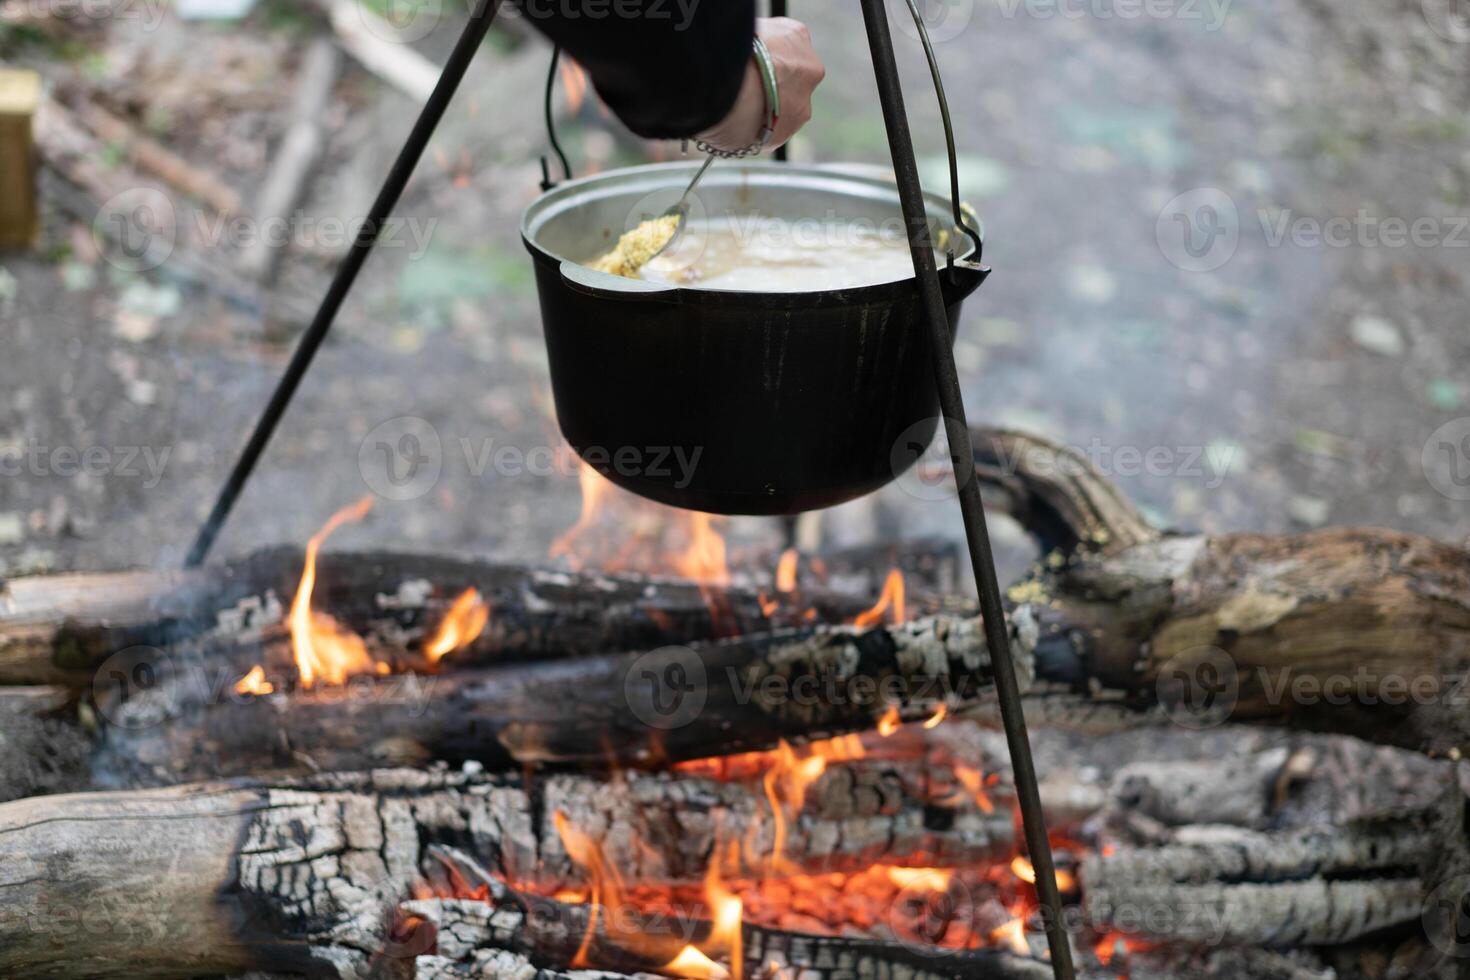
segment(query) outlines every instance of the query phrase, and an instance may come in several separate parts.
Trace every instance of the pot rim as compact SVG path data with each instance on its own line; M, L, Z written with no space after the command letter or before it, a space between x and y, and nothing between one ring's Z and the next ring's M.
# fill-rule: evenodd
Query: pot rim
M750 301L752 297L765 297L776 303L809 302L817 297L841 297L842 302L857 303L884 299L896 291L915 287L915 276L835 290L787 290L767 293L692 285L657 284L594 272L575 259L555 252L540 243L537 235L547 222L612 188L644 195L683 186L702 161L677 161L620 168L566 181L541 194L523 213L520 231L527 248L538 260L578 270L576 277L585 286L607 294L621 294L630 299L671 299L686 302ZM860 197L892 201L896 215L900 214L898 188L882 168L863 164L796 165L788 163L732 161L717 174L713 170L705 181L738 179L776 185L809 184ZM967 258L974 253L973 243L961 235L965 248L955 254L954 270L972 280L989 271ZM950 200L927 190L924 194L927 211L947 224L952 223ZM983 222L974 219L983 241L985 231ZM946 265L940 264L941 281L947 281Z

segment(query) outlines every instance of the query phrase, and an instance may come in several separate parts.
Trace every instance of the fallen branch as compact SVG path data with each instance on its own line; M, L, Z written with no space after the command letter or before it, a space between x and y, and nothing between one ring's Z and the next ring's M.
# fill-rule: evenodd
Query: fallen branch
M123 155L137 169L158 178L188 196L207 205L219 214L227 216L241 214L243 207L239 193L215 174L190 163L163 145L136 130L133 126L83 97L73 109L78 120L102 141ZM48 112L63 112L62 107L53 102L48 105Z
M253 215L258 222L272 222L285 219L302 199L309 178L324 150L323 118L340 70L340 57L335 47L327 41L318 39L307 48L296 82L289 125L277 148L254 204ZM245 276L264 281L271 281L284 244L265 234L253 237L239 256L240 267ZM377 16L357 4L350 4L361 17Z

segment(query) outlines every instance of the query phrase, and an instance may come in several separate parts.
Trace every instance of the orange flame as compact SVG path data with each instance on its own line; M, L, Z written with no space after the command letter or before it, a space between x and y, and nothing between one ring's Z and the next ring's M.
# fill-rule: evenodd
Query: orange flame
M733 755L693 760L677 763L673 767L675 771L708 776L723 781L762 777L772 768L788 765L797 756L788 744L783 749L779 746L776 750L747 752ZM810 743L807 747L809 754L823 758L828 764L866 758L866 749L859 734L850 734Z
M1031 862L1025 856L1019 855L1013 859L1010 866L1012 873L1021 880L1032 885L1036 884L1037 876L1035 870ZM1064 869L1055 869L1055 880L1060 891L1067 892L1075 889L1075 881L1069 872Z
M731 975L728 971L693 945L685 945L674 959L660 968L661 973L689 980L725 980Z
M588 87L586 72L573 60L563 55L558 69L565 89L567 105L571 114L577 114L584 102Z
M936 728L947 717L948 711L948 707L946 703L940 703L932 716L923 723L923 728L928 729Z
M982 811L987 814L994 814L994 805L984 790L984 779L978 771L964 765L956 764L953 769L956 778L968 792Z
M796 548L788 548L781 556L778 562L775 577L775 587L778 592L795 592L797 585L799 556Z
M742 959L742 935L743 901L725 886L719 874L719 847L711 859L705 880L705 900L711 914L711 929L703 950L691 945L684 946L676 957L660 969L665 973L695 980L741 980L743 968ZM738 845L730 841L729 860L738 862ZM730 964L728 970L713 960L711 955L723 955Z
M708 513L694 512L690 516L691 543L686 551L676 561L675 566L678 574L699 582L722 586L730 584L730 574L727 561L724 537L714 528L714 517Z
M273 693L274 689L273 685L266 680L262 665L257 664L243 677L234 686L235 692L241 694L264 695Z
M1013 952L1025 956L1030 954L1030 947L1026 937L1025 923L1021 918L1015 917L990 932L990 938L994 941L1009 948Z
M564 847L572 861L587 873L590 883L590 912L587 930L570 965L577 968L593 966L588 955L597 930L598 919L603 908L612 909L622 908L624 885L618 870L606 858L599 844L574 826L561 810L554 812L554 822Z
M572 560L576 568L576 544L579 538L593 527L613 485L599 474L595 469L584 462L579 462L578 476L581 494L581 506L580 515L576 523L553 542L549 550L549 557L565 557Z
M362 639L344 627L328 614L315 612L310 607L316 576L317 553L323 541L342 524L361 520L372 507L373 499L369 496L337 512L307 544L302 576L289 613L289 626L293 652L304 688L310 689L319 677L327 684L341 685L351 675L384 671L388 665L375 663L368 653Z
M900 623L907 619L905 605L905 585L902 573L896 568L889 572L878 602L870 609L858 615L853 621L853 625L864 628L886 623L891 625Z
M901 715L897 707L891 705L879 720L877 724L877 730L880 736L887 738L897 732L902 723Z
M793 817L799 813L804 804L806 790L826 769L826 760L820 756L814 755L801 760L783 739L778 745L776 761L763 777L763 787L772 811L773 827L773 842L769 865L774 870L787 870L787 862L784 856L787 831L787 820L783 804L790 804Z
M424 652L431 663L436 663L449 653L473 642L483 631L489 620L489 607L477 589L469 587L456 598L442 620L435 634L425 645Z

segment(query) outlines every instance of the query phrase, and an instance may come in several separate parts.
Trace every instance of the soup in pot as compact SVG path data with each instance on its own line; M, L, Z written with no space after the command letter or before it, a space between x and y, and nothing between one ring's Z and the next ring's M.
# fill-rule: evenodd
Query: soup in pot
M690 219L670 248L637 268L630 263L609 260L616 252L588 264L647 281L705 288L757 292L797 292L834 290L896 281L912 277L913 269L907 240L898 219L882 224L817 219L794 220L761 216L734 216L709 219Z

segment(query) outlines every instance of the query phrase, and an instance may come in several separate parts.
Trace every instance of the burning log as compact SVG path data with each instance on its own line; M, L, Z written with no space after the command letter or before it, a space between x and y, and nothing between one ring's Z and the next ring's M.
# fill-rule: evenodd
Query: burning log
M1430 752L1470 750L1470 716L1451 695L1470 662L1470 556L1462 549L1388 531L1338 529L1294 536L1186 536L1156 532L1085 460L1049 443L1012 433L976 431L980 480L1049 550L1045 561L1009 590L1018 658L1037 723L1107 730L1163 720L1214 724L1227 718L1351 734ZM549 573L422 557L381 555L322 557L316 603L361 637L367 650L397 670L424 666L423 639L457 595L475 588L490 607L490 626L455 657L455 668L530 664L523 672L466 674L443 685L444 696L482 716L502 707L489 681L529 694L586 681L605 697L596 705L560 705L567 718L518 718L455 733L387 717L386 729L430 751L500 753L500 759L585 760L590 727L605 724L617 744L631 730L635 758L660 758L629 710L609 719L609 705L627 705L621 686L636 655L612 654L693 642L707 678L733 668L748 678L783 677L781 664L877 655L879 669L856 672L878 678L900 649L937 648L961 635L967 672L930 671L930 684L945 677L985 716L986 652L973 625L942 617L862 635L841 629L770 632L792 624L756 590L726 589L710 604L708 587L635 578ZM55 577L8 582L0 628L0 681L86 683L99 662L123 647L196 641L243 676L262 644L278 665L284 662L282 603L294 587L302 558L289 548L193 573ZM883 711L817 709L729 704L730 685L719 675L702 692L711 724L732 723L733 749L772 744L779 737L816 737L875 723ZM298 736L320 731L330 754L336 717L368 723L361 710L320 707L308 696L284 712ZM818 595L798 619L828 624L851 622L866 600ZM707 725L670 729L662 739L668 759L711 754ZM561 744L542 730L565 722L571 735ZM552 657L575 657L577 665L549 666ZM911 638L926 631L941 643Z
M613 923L586 905L571 905L506 889L491 902L435 899L406 902L401 909L433 924L438 938L438 961L428 968L428 976L464 976L459 964L478 965L482 955L503 956L507 951L535 967L564 971L583 958L625 974L653 972L677 959L685 948L705 946L714 928L710 922L655 920ZM948 950L843 937L815 936L747 926L740 931L739 948L752 976L773 975L758 971L770 967L815 980L830 980L858 976L887 980L1042 980L1052 975L1047 964L996 950Z
M734 827L749 838L742 860L777 851L794 872L826 874L876 861L944 866L1003 860L1013 849L1010 814L985 814L970 802L897 799L868 776L834 763L786 823L780 839L762 788L677 774L633 775L615 784L563 775L529 786L517 778L397 770L272 781L215 782L158 790L37 797L0 805L0 974L35 976L183 976L260 969L348 977L384 956L413 954L390 943L391 909L408 896L431 845L457 845L480 856L506 880L538 879L555 888L586 881L557 831L556 813L597 835L606 854L640 882L698 885L722 832ZM60 942L80 922L86 925L84 940Z
M799 607L774 604L756 588L728 587L713 609L698 583L630 575L574 573L401 553L330 553L320 556L314 603L363 638L368 650L413 667L425 664L419 649L457 597L474 589L491 611L489 628L455 655L456 665L470 666L643 648L763 631L803 622L843 623L863 613L873 600L857 595L803 590ZM285 641L284 614L305 564L302 549L278 546L232 562L183 571L60 574L8 580L0 592L0 684L62 684L89 688L98 667L112 654L136 646L166 647L191 641L209 642L212 655L245 669L258 660L260 646ZM931 610L972 608L966 600L921 599ZM290 662L282 647L280 665Z
M320 687L258 697L231 692L232 675L213 669L209 653L192 662L175 652L176 677L102 710L113 723L100 768L156 783L256 772L298 763L304 753L318 769L338 770L434 759L473 760L500 771L531 764L591 768L613 765L646 767L740 751L772 748L781 739L805 741L872 728L883 718L924 721L940 704L973 701L990 688L990 663L979 624L973 619L937 616L889 627L816 627L636 653L601 654L428 675L357 676L344 687Z

